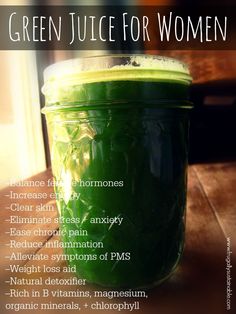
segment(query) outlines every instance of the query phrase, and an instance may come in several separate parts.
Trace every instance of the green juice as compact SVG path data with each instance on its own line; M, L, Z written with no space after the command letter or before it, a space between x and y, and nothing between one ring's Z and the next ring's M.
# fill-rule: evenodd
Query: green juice
M109 287L123 287L130 288L151 287L163 281L174 271L182 254L184 243L187 172L188 112L191 105L188 101L188 93L190 77L185 67L176 61L177 67L172 75L170 63L172 59L159 59L166 62L162 69L158 69L158 62L150 68L142 68L142 60L154 60L154 56L137 56L139 62L130 62L128 68L108 65L105 69L93 71L73 69L74 73L61 74L59 79L55 74L55 68L46 80L44 91L46 98L46 106L44 110L46 114L50 139L53 174L57 183L55 187L58 197L57 203L60 217L64 217L60 227L63 232L64 253L68 256L69 264L76 267L77 275L91 282ZM108 56L89 59L95 62L119 58L123 61L122 57ZM131 61L132 57L125 57Z

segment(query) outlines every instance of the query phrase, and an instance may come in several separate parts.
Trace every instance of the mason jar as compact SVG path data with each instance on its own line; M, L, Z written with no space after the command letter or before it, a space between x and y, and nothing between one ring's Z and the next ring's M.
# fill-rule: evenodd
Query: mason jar
M115 288L123 287L132 288L151 287L158 284L170 276L178 264L182 254L184 245L187 172L189 114L192 105L189 99L190 74L186 65L174 59L151 55L109 55L95 57L79 58L61 62L48 67L43 74L45 82L43 90L47 102L43 111L46 115L50 143L51 157L62 237L63 254L70 265L74 267L78 276L92 283Z

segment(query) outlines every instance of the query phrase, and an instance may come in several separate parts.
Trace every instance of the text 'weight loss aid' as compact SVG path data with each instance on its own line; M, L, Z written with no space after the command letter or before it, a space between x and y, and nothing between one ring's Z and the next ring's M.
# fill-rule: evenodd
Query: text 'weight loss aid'
M55 64L47 68L44 74L45 84L43 89L46 99L46 105L43 111L46 115L49 134L52 164L60 221L62 246L67 260L79 276L90 282L110 287L127 287L132 288L151 287L163 281L171 275L179 262L184 246L186 196L189 112L193 105L189 101L189 87L191 79L188 69L185 64L170 58L147 55L113 55L73 59Z

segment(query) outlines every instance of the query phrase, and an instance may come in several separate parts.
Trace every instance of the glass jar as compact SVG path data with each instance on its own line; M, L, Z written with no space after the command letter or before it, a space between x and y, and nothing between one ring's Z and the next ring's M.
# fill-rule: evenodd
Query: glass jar
M43 89L46 99L46 105L43 111L46 115L49 134L53 175L55 179L55 184L64 252L71 266L75 266L77 275L90 282L109 287L118 287L137 288L154 286L170 276L179 262L184 246L186 197L189 109L193 107L189 100L189 87L191 80L188 69L183 63L170 58L147 55L112 55L69 60L47 67L44 74L45 82Z

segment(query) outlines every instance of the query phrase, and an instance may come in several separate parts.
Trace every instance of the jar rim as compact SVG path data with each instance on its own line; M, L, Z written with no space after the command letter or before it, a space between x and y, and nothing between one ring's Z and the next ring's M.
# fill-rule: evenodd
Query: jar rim
M163 81L176 82L189 85L192 80L188 66L184 63L173 58L163 56L146 54L115 54L111 55L102 55L76 58L58 62L51 65L44 70L44 86L42 90L45 95L49 89L61 83L70 85L92 83L99 82L123 80Z

